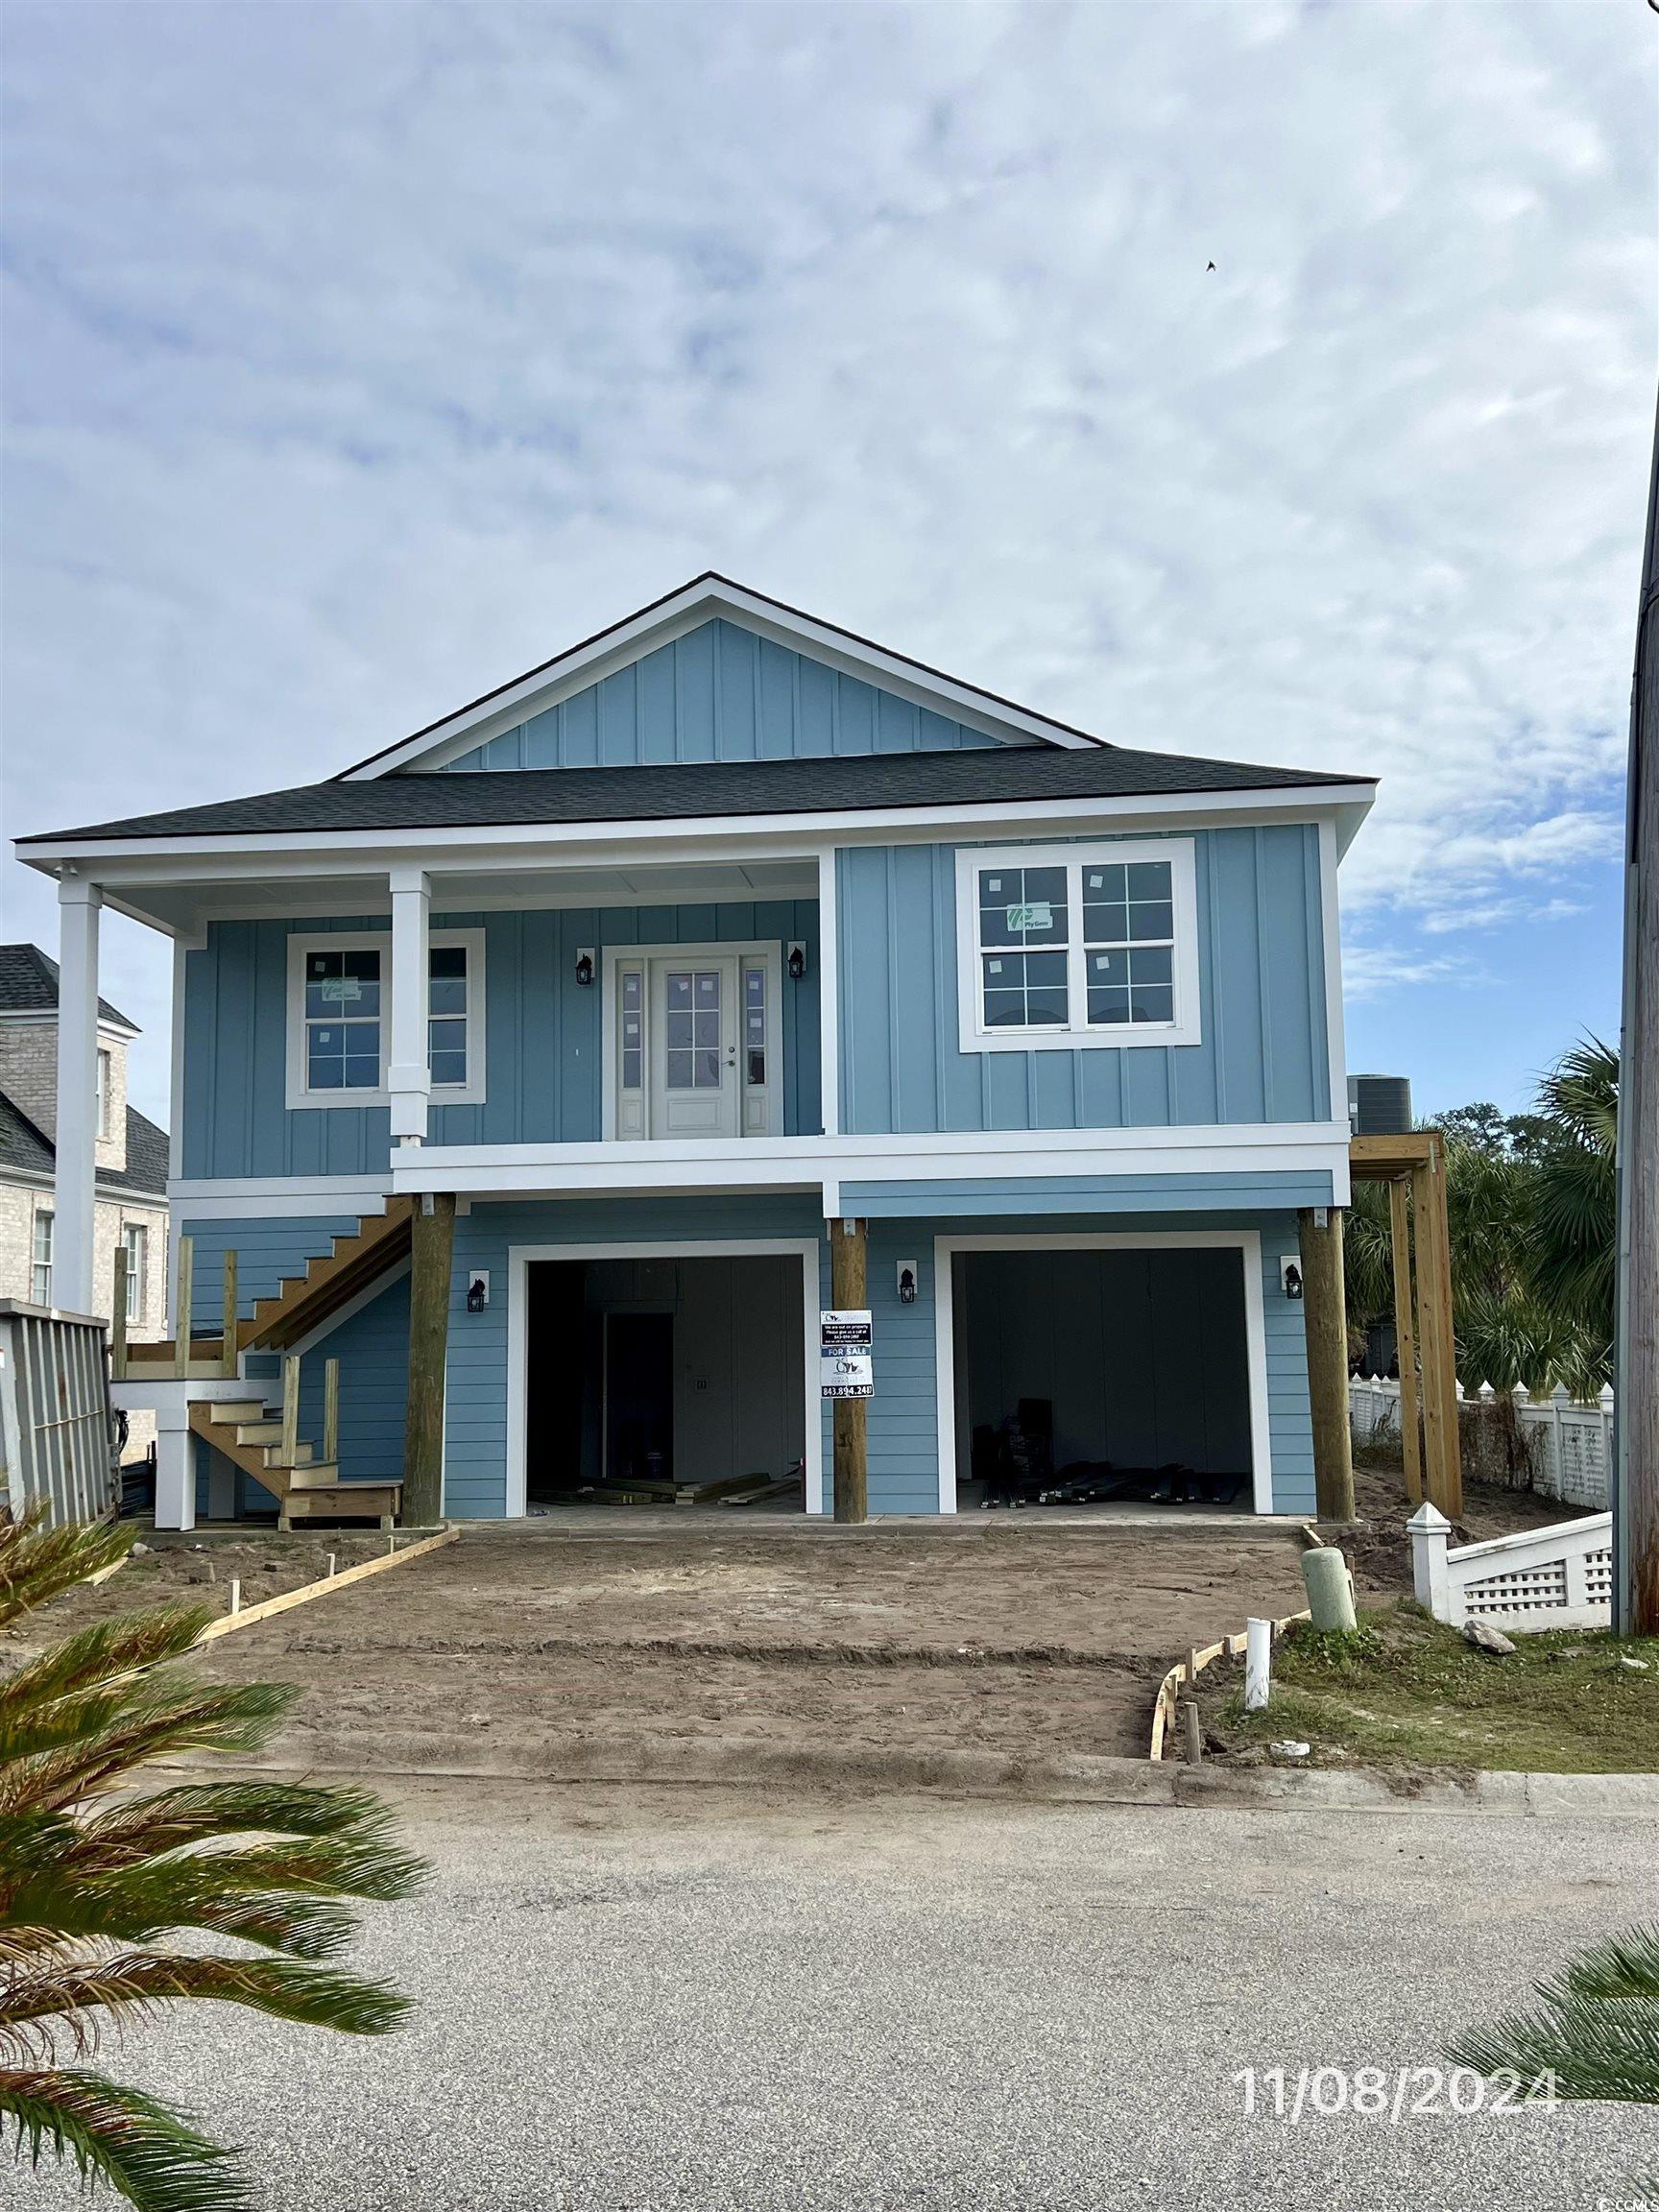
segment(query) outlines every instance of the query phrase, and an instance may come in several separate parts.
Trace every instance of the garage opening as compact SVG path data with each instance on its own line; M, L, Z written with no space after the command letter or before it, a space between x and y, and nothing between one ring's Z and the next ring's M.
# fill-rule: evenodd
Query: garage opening
M804 1510L805 1421L803 1270L795 1257L770 1256L589 1259L532 1262L527 1269L526 1495L532 1514L572 1505L723 1505L776 1512Z
M1151 1501L1214 1506L1253 1503L1253 1452L1243 1256L1238 1247L962 1251L952 1255L958 1505L963 1507Z

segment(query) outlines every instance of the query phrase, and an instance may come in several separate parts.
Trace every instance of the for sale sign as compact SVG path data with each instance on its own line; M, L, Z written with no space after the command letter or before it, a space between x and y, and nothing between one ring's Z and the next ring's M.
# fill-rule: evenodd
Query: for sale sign
M821 1396L827 1398L868 1398L873 1396L873 1337L872 1313L866 1310L821 1310Z

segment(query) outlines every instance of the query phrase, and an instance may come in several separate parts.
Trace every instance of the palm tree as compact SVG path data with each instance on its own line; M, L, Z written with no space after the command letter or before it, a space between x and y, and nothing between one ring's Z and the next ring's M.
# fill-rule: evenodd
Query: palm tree
M1540 2009L1503 2020L1490 2028L1467 2030L1451 2045L1453 2060L1486 2076L1516 2076L1525 2084L1542 2083L1560 2100L1659 2104L1659 1928L1641 1927L1610 1939L1573 1960L1555 1980L1535 1984ZM1644 2200L1659 2203L1659 2181L1642 2183Z
M1501 1391L1522 1384L1538 1394L1563 1382L1578 1396L1594 1395L1610 1374L1615 1248L1616 1185L1614 1160L1619 1066L1617 1051L1591 1038L1565 1055L1540 1085L1537 1114L1508 1118L1501 1139L1480 1120L1481 1135L1470 1134L1470 1117L1491 1118L1496 1109L1466 1109L1447 1118L1447 1204L1458 1370L1466 1382L1488 1382ZM1350 1332L1361 1338L1370 1323L1392 1315L1392 1277L1386 1194L1382 1187L1359 1185L1346 1225Z
M1541 1293L1579 1322L1611 1359L1617 1266L1617 1181L1616 1157L1620 1064L1618 1049L1591 1037L1566 1054L1543 1083L1539 1103L1551 1134L1538 1149L1533 1219L1532 1275Z
M180 2110L86 2067L106 2028L147 2019L166 2003L202 1998L241 2005L287 2021L368 2034L390 2031L409 2003L396 1991L328 1965L357 1931L346 1899L397 1900L424 1881L426 1866L393 1843L386 1812L369 1793L266 1779L183 1782L149 1794L125 1793L143 1761L202 1750L251 1753L266 1740L291 1694L276 1686L207 1687L177 1666L210 1616L201 1608L168 1608L100 1622L38 1651L0 1678L0 2119L14 2123L18 2155L72 2157L86 2183L103 2177L144 2212L237 2212L252 2202L227 2152L204 2138ZM71 1525L48 1530L33 1511L0 1518L0 1628L125 1553L132 1534L121 1527ZM198 1939L185 1951L169 1940L184 1932Z

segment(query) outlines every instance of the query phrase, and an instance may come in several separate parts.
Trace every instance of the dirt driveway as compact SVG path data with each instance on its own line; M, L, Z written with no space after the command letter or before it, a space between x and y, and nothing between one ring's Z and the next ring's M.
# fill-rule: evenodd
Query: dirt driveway
M1286 1614L1303 1606L1299 1540L1286 1526L1061 1525L1036 1514L966 1517L950 1527L878 1524L860 1531L715 1512L569 1515L503 1527L470 1525L453 1546L213 1644L198 1662L216 1678L286 1680L301 1692L273 1755L283 1764L365 1771L454 1771L544 1778L649 1740L691 1748L708 1739L766 1753L977 1751L1001 1756L1144 1755L1154 1685L1174 1659L1258 1613ZM232 1575L249 1603L324 1575L329 1551L343 1568L384 1550L375 1535L252 1531L161 1538L107 1585L72 1592L31 1623L32 1636L171 1597L226 1608ZM1357 1469L1360 1525L1337 1535L1355 1567L1361 1603L1388 1603L1411 1586L1398 1471ZM1545 1501L1471 1487L1467 1534L1482 1536L1563 1514Z
M557 1526L468 1531L453 1547L213 1645L201 1662L216 1678L287 1680L302 1691L275 1753L285 1763L352 1770L446 1768L536 1776L555 1771L572 1747L704 1737L768 1750L1143 1754L1152 1689L1175 1653L1260 1611L1291 1612L1302 1603L1298 1542L1286 1533L1187 1533L1174 1529L1060 1530L998 1520L943 1535L914 1530L809 1531L785 1524L741 1528L701 1515L660 1531L574 1533Z

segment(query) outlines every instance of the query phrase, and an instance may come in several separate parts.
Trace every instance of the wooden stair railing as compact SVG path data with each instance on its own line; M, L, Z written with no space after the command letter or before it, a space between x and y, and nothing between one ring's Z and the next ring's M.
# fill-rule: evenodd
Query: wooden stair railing
M113 1378L225 1379L237 1376L240 1353L252 1349L278 1349L310 1333L400 1259L410 1248L413 1200L404 1195L389 1199L385 1213L362 1217L356 1230L332 1238L329 1253L311 1258L301 1275L283 1278L276 1294L257 1300L250 1317L238 1319L238 1265L235 1248L225 1251L221 1332L216 1337L197 1337L192 1330L175 1340L138 1345L130 1341L126 1254L116 1254L114 1315L111 1337ZM174 1300L177 1313L188 1317L193 1310L194 1240L180 1238Z
M394 1527L401 1501L401 1482L342 1481L338 1463L339 1363L332 1358L325 1362L324 1430L321 1457L299 1435L300 1358L292 1354L283 1360L281 1407L272 1410L260 1400L197 1401L189 1407L190 1428L278 1500L278 1529L287 1530L296 1520L371 1517L386 1529Z

